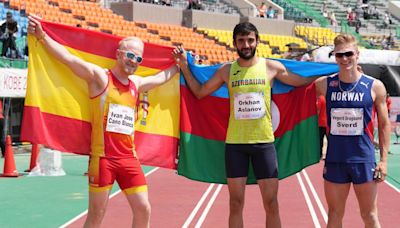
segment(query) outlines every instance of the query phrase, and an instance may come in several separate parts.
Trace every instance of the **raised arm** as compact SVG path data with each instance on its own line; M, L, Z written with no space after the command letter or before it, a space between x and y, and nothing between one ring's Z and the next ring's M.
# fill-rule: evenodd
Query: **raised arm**
M32 35L36 37L38 41L42 42L46 50L50 52L52 56L62 63L68 66L77 76L81 78L87 82L90 88L99 85L103 84L101 80L100 74L104 73L104 70L100 67L96 65L86 62L72 54L62 45L57 42L47 35L44 31L40 23L40 18L33 16L29 16L29 21L28 32Z
M143 77L133 76L129 78L133 81L134 81L139 93L147 91L165 83L171 79L178 73L178 68L177 66L173 66L168 69L163 71L162 71L155 75L146 77Z
M390 121L388 115L388 111L386 103L386 97L387 93L385 88L382 82L378 80L374 80L373 87L373 93L375 96L374 105L377 113L378 121L378 131L379 141L380 157L380 161L377 166L376 171L381 172L382 176L379 180L384 180L387 173L387 157L389 149L390 141L390 134L391 130Z
M319 77L302 77L287 70L285 66L281 63L279 61L271 60L267 60L266 62L267 66L267 70L268 70L271 77L279 80L284 83L289 85L298 87L299 86L303 86L309 84Z
M173 54L177 62L181 69L186 82L193 94L199 99L200 99L210 94L220 88L224 83L228 81L230 66L230 64L226 64L220 67L210 80L203 84L201 84L195 79L190 70L188 66L186 55L185 51L181 48L176 48Z

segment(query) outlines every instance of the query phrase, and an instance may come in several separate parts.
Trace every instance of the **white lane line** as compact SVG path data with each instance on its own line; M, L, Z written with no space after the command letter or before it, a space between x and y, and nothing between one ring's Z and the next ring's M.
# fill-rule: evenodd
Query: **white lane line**
M326 223L327 223L328 217L325 209L317 193L316 192L314 187L311 181L310 180L308 175L306 171L304 169L302 172L312 193L315 200L318 206L323 218L325 222Z
M209 194L212 189L215 185L216 184L210 184L210 185L206 191L202 196L201 198L191 213L185 222L182 226L182 228L187 228L190 224L200 208Z
M79 219L84 216L88 213L88 210L86 210L81 213L64 224L59 227L61 228L65 228ZM156 167L152 169L152 170L145 174L146 177L151 174L158 170L159 168L160 167ZM117 191L110 195L109 198L110 199L112 198L121 192L121 190L117 190Z
M396 187L390 183L386 180L384 182L389 186L395 190L396 192L400 193L400 190Z
M65 228L77 220L82 217L86 214L87 214L88 210L85 210L85 211L78 215L74 218L66 223L60 226L60 228Z
M223 186L222 184L219 184L217 188L212 196L209 201L201 216L195 226L195 228L200 228L206 217L208 213L216 198L221 190Z
M159 167L156 167L154 168L150 171L145 174L145 178L146 177L150 175L159 169Z
M310 199L306 189L299 173L297 173L296 176L298 180L305 198L307 205L311 215L313 221L315 226L315 228L321 228L321 225L320 225L316 214L313 206Z

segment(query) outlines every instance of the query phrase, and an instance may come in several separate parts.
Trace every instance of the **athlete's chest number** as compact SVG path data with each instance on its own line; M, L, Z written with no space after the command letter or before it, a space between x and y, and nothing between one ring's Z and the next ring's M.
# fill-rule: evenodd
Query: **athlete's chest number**
M123 105L114 104L110 104L107 118L106 131L111 132L119 133L128 135L132 135L134 131L134 126L135 116L134 109L131 108Z
M238 93L234 94L234 109L235 119L239 120L248 119L259 119L265 116L266 112L266 108L264 94L261 92L253 92L251 93Z
M363 135L364 126L363 121L363 117L364 117L362 108L331 108L331 135Z

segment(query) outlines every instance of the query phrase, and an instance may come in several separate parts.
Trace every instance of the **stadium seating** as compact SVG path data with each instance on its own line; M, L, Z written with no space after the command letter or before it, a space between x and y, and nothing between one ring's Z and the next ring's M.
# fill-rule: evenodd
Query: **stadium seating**
M304 18L311 18L315 21L319 23L322 27L327 27L325 26L329 25L329 21L325 18L317 11L302 1L298 0L271 0L275 3L279 5L283 8L285 9L285 19L292 19L300 21L304 20Z
M96 3L84 1L66 0L31 0L28 2L14 1L10 3L10 7L17 9L21 8L23 4L27 13L34 13L46 20L73 26L80 26L87 29L96 30L124 37L129 36L137 36L148 42L169 46L182 44L185 48L198 54L202 57L203 62L207 64L211 64L223 62L231 60L236 57L232 51L227 50L225 46L216 44L214 40L204 39L203 35L193 32L191 29L180 26L157 24L146 22L139 22L125 21L122 16L114 14L111 10L102 8Z
M288 50L288 44L295 44L300 48L307 49L307 43L302 39L291 36L285 36L265 34L260 34L260 39L261 43L260 43L257 51L257 55L261 57L270 58L282 58L282 54ZM203 33L208 37L214 39L218 42L226 46L229 50L234 50L233 43L233 35L232 31L220 30L201 28L197 29L202 33ZM277 50L276 53L273 53L273 49ZM235 54L229 57L235 58Z
M110 9L102 8L99 4L94 1L60 0L10 0L8 4L9 8L6 8L2 2L0 5L0 15L5 16L6 11L11 11L20 25L20 29L17 37L22 37L26 35L27 19L24 15L31 13L37 14L46 20L73 26L80 26L84 28L108 33L124 37L129 36L137 36L145 41L163 45L173 46L182 44L187 49L199 55L205 64L213 64L228 61L235 59L237 55L233 47L232 40L232 32L228 31L203 28L194 31L190 28L180 26L146 22L147 21L127 21L120 15L113 13ZM328 28L314 27L299 25L294 30L295 34L298 38L290 36L281 36L265 34L260 34L260 38L261 42L258 49L257 55L264 57L277 58L281 58L283 53L287 51L288 47L287 44L295 43L299 48L306 49L311 45L319 46L324 45L332 45L333 39L338 34ZM310 17L318 21L321 25L325 25L326 21L320 19L321 16L317 9L322 5L323 0L274 0L272 1L281 6L285 9L285 19L292 19L300 21L306 17ZM216 9L212 10L211 7L223 9L229 9L227 3L219 0L208 0L202 2L210 7L209 11L217 11ZM172 4L179 7L186 8L187 2L182 0L173 0ZM25 39L21 39L18 43L24 44ZM342 4L347 4L347 0L344 0ZM351 30L347 25L346 29ZM355 4L350 1L348 3Z
M314 27L304 26L296 26L295 29L295 34L300 37L303 37L305 40L314 45L320 46L327 45L333 45L333 41L334 39L338 34L334 32L329 28Z
M386 11L387 13L388 4L387 6L387 1L369 0L369 5L376 6L380 14L379 19L375 18L370 18L366 20L362 17L360 18L365 31L370 32L382 32L380 31L383 27L383 16ZM351 0L342 0L340 1L336 1L335 4L328 4L327 6L328 10L333 11L335 15L338 22L343 21L347 21L346 17L347 13L346 11L348 7L355 9L357 5L357 1ZM301 0L305 3L310 7L319 12L321 9L324 2L327 2L323 0ZM398 27L399 23L397 19L392 17L392 24L388 26L388 29L394 30Z

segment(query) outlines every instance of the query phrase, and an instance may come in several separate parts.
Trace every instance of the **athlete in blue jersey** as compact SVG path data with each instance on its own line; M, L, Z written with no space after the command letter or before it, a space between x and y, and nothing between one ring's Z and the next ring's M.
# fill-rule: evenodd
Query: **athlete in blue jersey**
M332 76L316 79L317 94L326 96L326 106L328 126L328 146L323 175L325 194L329 210L327 227L342 227L342 220L344 215L346 200L352 183L359 204L361 215L366 227L380 227L377 210L377 183L382 182L387 174L387 154L389 150L390 138L390 124L386 102L386 90L382 82L362 73L357 69L359 53L356 40L353 36L345 34L336 36L334 43L334 53L339 69L339 73ZM375 112L378 118L378 125L380 160L376 164L373 141L373 123Z

